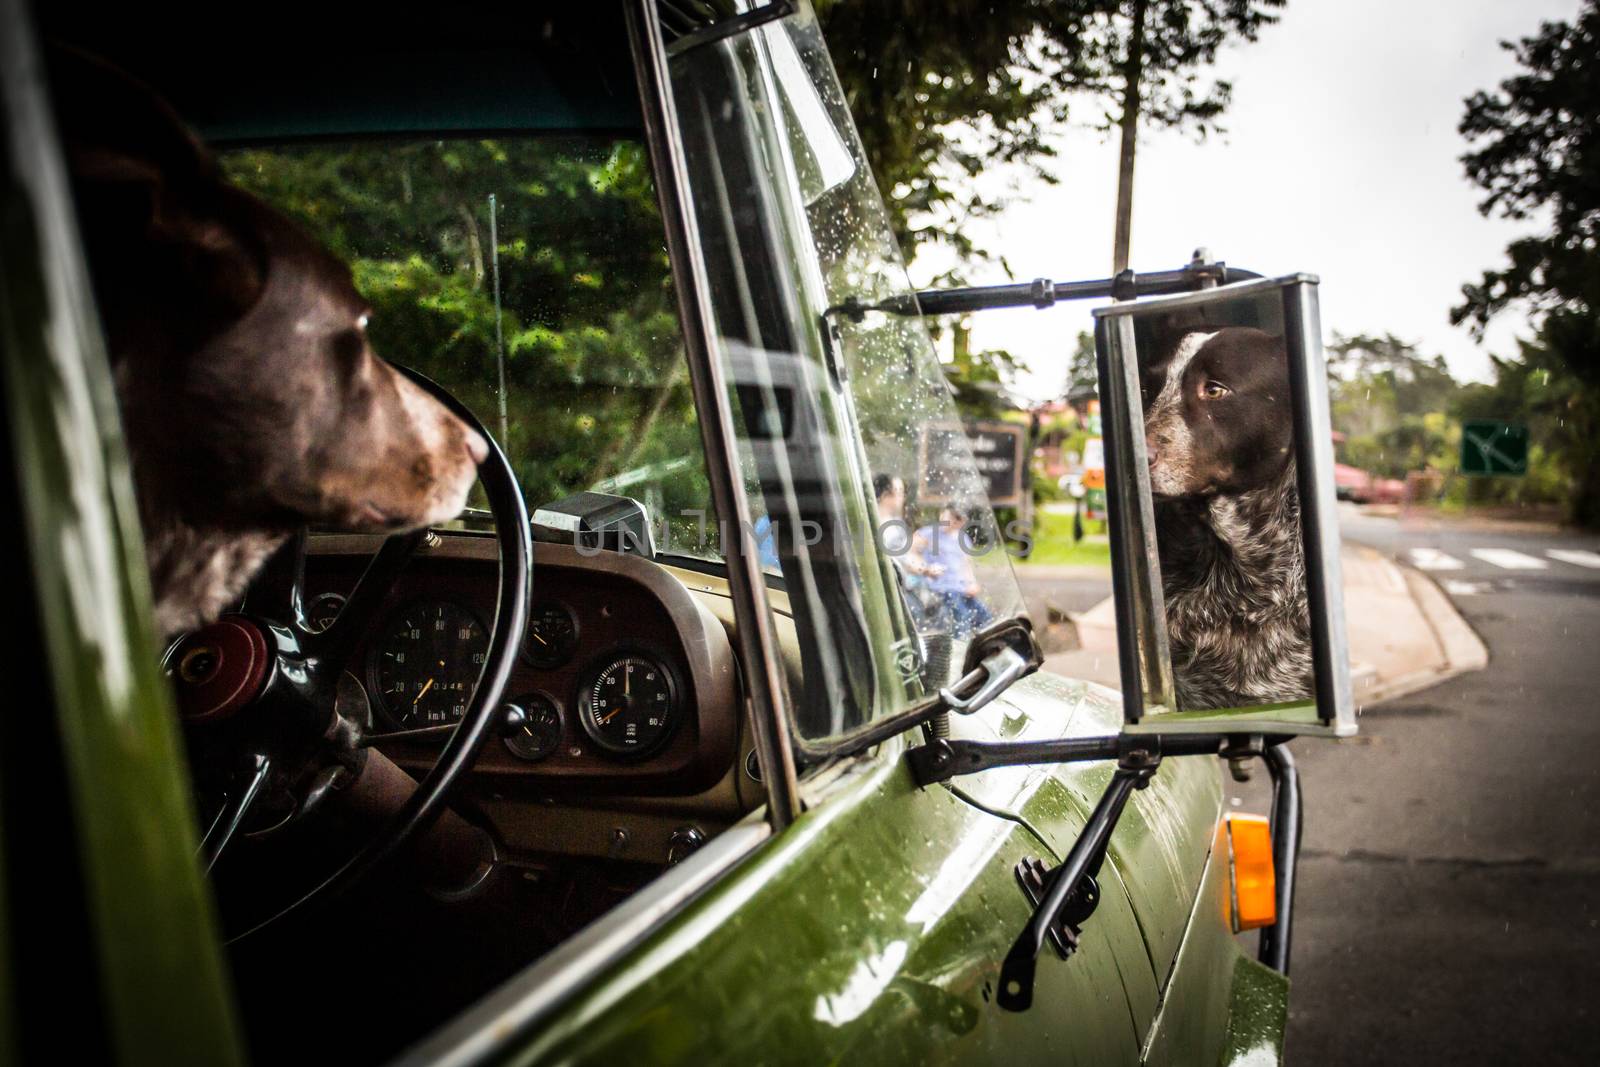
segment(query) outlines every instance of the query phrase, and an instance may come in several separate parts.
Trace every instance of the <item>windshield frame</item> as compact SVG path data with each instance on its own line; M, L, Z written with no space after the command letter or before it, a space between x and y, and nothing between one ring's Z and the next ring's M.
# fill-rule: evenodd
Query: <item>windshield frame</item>
M910 625L900 571L888 560L873 499L873 471L855 401L853 355L842 350L837 295L821 280L818 238L812 234L804 178L791 149L780 74L768 36L792 32L814 55L805 84L826 99L834 132L856 161L856 192L863 250L881 255L875 266L909 297L911 288L871 173L808 7L798 4L796 12L693 50L712 101L721 105L720 115L695 114L695 72L684 71L686 49L674 53L673 79L686 117L678 131L695 150L690 159L691 177L703 187L696 191L715 220L732 229L746 261L761 259L754 281L730 275L713 291L733 338L713 336L713 345L746 344L738 305L743 301L745 321L760 317L759 348L782 357L758 368L759 375L787 377L790 363L803 375L791 422L819 426L838 437L833 472L810 505L825 529L848 531L815 553L822 561L783 559L800 640L844 646L859 635L873 673L864 695L869 704L846 728L826 734L791 729L792 746L810 762L850 755L925 722L943 710L942 680L914 682L903 661L908 650L923 661L922 635ZM925 323L913 316L903 327L921 334L897 354L910 359L945 417L956 417ZM849 569L855 577L850 610L827 602L817 611L805 581L807 563L821 571ZM995 620L1014 616L1022 606L1004 546L998 548L1005 575L998 592ZM986 496L980 496L974 529L992 535L989 552L1002 543ZM977 483L969 451L963 448L951 472ZM732 128L714 140L692 126L696 120L707 129L719 121ZM737 188L737 201L706 196L705 187ZM760 289L761 271L784 276L776 291ZM723 362L742 369L739 355L722 352ZM743 152L764 160L724 160ZM803 707L792 711L791 726L798 727ZM761 416L742 412L747 429ZM773 314L768 304L785 306L785 315ZM808 672L806 697L817 687ZM764 470L761 490L772 499ZM714 246L723 236L714 232L706 243ZM731 72L718 79L717 64Z

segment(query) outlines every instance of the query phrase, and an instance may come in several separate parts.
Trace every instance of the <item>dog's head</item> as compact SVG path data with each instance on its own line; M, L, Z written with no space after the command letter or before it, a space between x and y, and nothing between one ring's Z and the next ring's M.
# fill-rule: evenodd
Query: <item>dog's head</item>
M481 437L375 354L366 334L370 310L352 285L350 270L283 214L229 183L208 153L162 100L124 75L85 56L58 52L52 59L55 100L117 384L144 517L169 515L189 525L225 530L277 530L314 522L356 530L389 531L442 521L460 512L488 446Z
M1144 367L1144 412L1152 491L1158 497L1175 498L1242 492L1268 485L1283 473L1292 457L1292 427L1286 350L1281 340L1255 328L1227 327L1183 333L1161 358Z

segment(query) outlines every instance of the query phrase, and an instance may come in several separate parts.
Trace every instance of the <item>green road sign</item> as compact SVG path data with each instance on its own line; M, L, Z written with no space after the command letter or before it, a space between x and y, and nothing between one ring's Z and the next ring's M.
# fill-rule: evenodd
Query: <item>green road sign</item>
M1528 444L1528 431L1525 425L1493 420L1472 420L1462 422L1460 469L1463 474L1485 476L1524 476L1527 470Z

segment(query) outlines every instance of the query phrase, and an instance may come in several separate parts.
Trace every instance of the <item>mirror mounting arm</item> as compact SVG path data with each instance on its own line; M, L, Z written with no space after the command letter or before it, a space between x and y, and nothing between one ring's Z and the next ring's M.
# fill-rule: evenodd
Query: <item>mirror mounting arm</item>
M916 306L924 316L960 314L991 309L1032 306L1039 309L1050 308L1060 301L1109 298L1120 300L1188 292L1261 277L1258 273L1238 268L1231 268L1221 262L1209 262L1198 256L1195 260L1180 269L1137 274L1127 269L1110 278L1061 282L1043 278L1015 284L918 291L915 295ZM883 310L900 311L900 306L887 307Z
M1178 756L1197 755L1243 755L1259 753L1260 736L1208 734L1144 735L1117 735L1002 742L939 738L908 751L906 757L918 786L926 786L964 775L1004 766L1071 763L1123 758L1127 752L1153 749L1160 755Z

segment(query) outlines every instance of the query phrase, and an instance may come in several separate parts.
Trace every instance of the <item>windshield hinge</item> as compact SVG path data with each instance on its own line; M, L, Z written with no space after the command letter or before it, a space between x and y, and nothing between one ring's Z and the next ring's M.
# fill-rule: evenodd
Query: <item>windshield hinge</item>
M954 683L939 690L943 714L952 711L968 715L987 705L1017 681L1039 669L1043 662L1043 654L1028 617L1018 616L992 624L974 635L966 651L962 676Z

